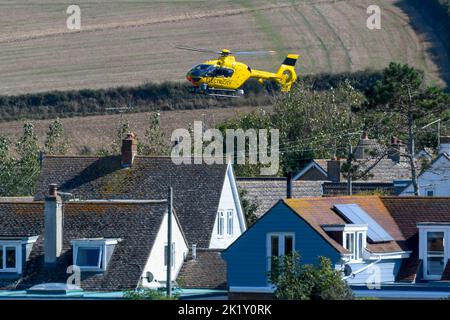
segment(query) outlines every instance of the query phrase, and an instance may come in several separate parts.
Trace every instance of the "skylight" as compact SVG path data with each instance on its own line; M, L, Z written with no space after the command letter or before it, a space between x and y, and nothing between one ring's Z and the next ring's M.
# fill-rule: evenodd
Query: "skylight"
M367 224L368 228L367 235L371 241L376 242L385 242L394 240L390 234L385 230L357 204L338 204L334 206L336 210L353 224Z

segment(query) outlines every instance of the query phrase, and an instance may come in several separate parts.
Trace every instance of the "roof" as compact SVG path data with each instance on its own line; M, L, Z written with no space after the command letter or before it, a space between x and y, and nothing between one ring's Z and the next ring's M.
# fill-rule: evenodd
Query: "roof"
M333 209L335 204L357 204L364 210L382 227L393 237L394 241L374 243L369 242L367 245L368 250L374 253L398 252L407 249L402 246L405 239L402 234L396 223L383 203L380 197L376 196L348 196L344 197L328 197L295 199L287 199L283 201L296 213L308 223L342 254L348 252L343 247L329 236L323 229L323 225L346 224L346 221Z
M74 202L64 203L63 250L54 267L49 267L44 265L43 235L44 231L44 205L42 201L33 203L0 203L0 237L24 237L39 236L29 255L29 261L25 264L22 277L17 280L0 282L0 289L25 289L37 284L54 282L65 283L68 277L67 267L73 264L71 240L82 238L109 238L122 239L116 245L105 273L82 272L81 288L90 291L117 291L137 288L138 284L163 218L167 208L165 204L135 203L78 203Z
M413 251L409 260L414 260L415 256L417 261L410 261L403 263L399 272L402 277L407 280L413 281L418 270L419 262L417 258L418 254L418 231L417 227L418 223L431 222L437 223L441 222L450 223L450 197L443 198L439 197L382 197L383 203L390 213L396 224L404 236L405 240L405 246Z
M178 275L177 281L179 286L183 288L220 289L226 289L227 274L226 263L222 258L220 249L197 249L197 255L194 261L190 255L183 265Z
M388 183L384 182L352 182L352 193L355 195L360 194L364 194L376 192L382 192L387 195L395 195L395 188L392 182ZM338 196L347 195L347 182L324 182L322 186L324 196Z
M238 178L237 183L238 187L246 191L246 195L244 197L253 202L257 205L256 215L260 217L274 205L278 200L286 198L287 188L287 180L284 178ZM296 181L292 181L292 197L296 198L309 197L316 197L322 195L322 181L302 181L298 180Z
M407 180L411 179L410 165L406 158L402 157L400 162L396 162L388 158L383 158L370 170L368 175L362 179L355 180L353 181L357 181L384 182L391 182L391 183L395 180ZM360 163L359 170L363 171L373 165L379 160L376 159L362 159L354 161L354 163ZM322 168L327 173L327 159L314 159L305 167L310 166L312 161L313 162ZM348 160L344 159L341 159L341 164L345 163ZM295 176L297 180L299 177L299 173ZM341 173L341 180L345 179Z
M170 157L154 157L136 156L131 168L121 168L121 156L108 156L104 157L90 156L48 156L44 158L41 173L37 183L37 188L35 199L42 200L50 183L57 183L59 191L72 193L74 198L87 199L159 199L166 198L169 186L173 187L174 206L186 237L189 244L195 244L199 247L208 248L210 241L226 173L227 164L218 164L208 165L204 163L192 165L177 165L173 163Z

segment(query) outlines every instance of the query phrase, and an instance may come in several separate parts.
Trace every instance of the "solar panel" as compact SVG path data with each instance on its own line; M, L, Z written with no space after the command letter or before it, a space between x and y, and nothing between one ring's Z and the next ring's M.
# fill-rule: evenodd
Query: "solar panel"
M368 224L368 232L367 236L374 242L381 242L390 241L394 240L380 225L361 208L356 204L338 204L334 206L340 213L354 224Z

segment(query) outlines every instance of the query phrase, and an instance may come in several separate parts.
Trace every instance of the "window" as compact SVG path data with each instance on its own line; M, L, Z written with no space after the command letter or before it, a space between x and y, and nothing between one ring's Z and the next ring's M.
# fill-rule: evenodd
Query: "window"
M434 190L432 189L426 189L425 192L426 196L429 197L433 197L434 195Z
M20 272L19 268L20 260L20 251L21 245L11 244L6 243L4 244L0 244L0 272Z
M76 265L80 267L81 268L91 268L102 269L102 247L78 247L77 252Z
M280 233L278 234L268 234L268 246L267 250L268 264L268 270L273 270L273 264L276 260L273 258L290 254L294 251L294 234L288 233Z
M80 239L78 240L72 240L73 250L73 257L74 265L78 266L81 271L92 271L97 272L106 271L108 263L113 253L115 246L121 239Z
M444 249L444 232L435 232L431 231L427 233L427 242L426 265L426 277L430 279L435 278L440 278L445 267L444 263L444 258L445 254Z
M171 265L172 269L174 267L175 255L175 242L172 242L171 251ZM164 259L164 266L168 267L167 266L168 254L168 246L166 243L164 250L165 254Z
M217 230L217 234L220 236L223 236L224 232L224 213L223 211L219 211L218 214Z
M351 260L359 260L363 259L363 254L365 246L365 243L366 233L362 231L357 231L359 232L344 232L344 248L351 252Z
M233 236L233 210L228 210L227 213L227 234L231 236L232 234Z

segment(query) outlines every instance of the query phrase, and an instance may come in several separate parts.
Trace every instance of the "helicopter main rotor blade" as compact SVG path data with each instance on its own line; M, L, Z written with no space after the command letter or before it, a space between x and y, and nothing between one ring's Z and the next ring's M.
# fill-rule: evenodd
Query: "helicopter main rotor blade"
M233 52L234 55L272 55L276 54L276 51L239 51L237 52Z
M183 50L193 51L197 52L212 53L217 54L221 54L221 52L219 51L211 50L207 49L197 48L181 46L175 46L175 48Z

